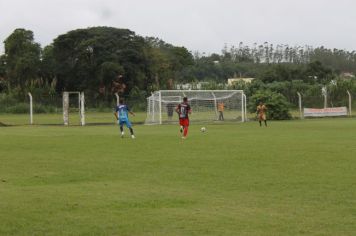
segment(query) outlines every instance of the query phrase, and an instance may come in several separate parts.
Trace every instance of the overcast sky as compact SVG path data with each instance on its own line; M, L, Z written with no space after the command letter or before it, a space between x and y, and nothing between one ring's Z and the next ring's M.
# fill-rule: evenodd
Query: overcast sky
M43 46L50 44L54 38L71 30L95 26L110 26L120 28L127 28L142 36L156 36L173 45L184 46L190 50L209 53L216 52L220 53L224 45L237 45L241 41L248 45L267 41L275 44L279 43L295 45L327 46L325 47L352 50L356 49L356 0L350 0L0 0L0 39L1 43L0 52L3 52L3 41L17 28L25 28L34 32L35 40Z

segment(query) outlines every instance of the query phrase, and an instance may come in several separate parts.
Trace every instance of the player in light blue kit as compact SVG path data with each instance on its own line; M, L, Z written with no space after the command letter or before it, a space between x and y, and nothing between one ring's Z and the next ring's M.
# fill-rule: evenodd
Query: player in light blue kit
M132 139L134 139L135 138L131 123L129 120L128 115L128 113L132 114L134 117L135 115L134 113L130 111L129 107L125 104L124 103L123 99L121 99L119 100L119 104L116 108L116 110L114 114L117 120L120 127L121 135L122 139L124 136L123 125L125 124L130 131Z

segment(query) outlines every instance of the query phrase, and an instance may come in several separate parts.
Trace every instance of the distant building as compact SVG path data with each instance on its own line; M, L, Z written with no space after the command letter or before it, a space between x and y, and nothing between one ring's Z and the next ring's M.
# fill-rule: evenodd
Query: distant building
M345 79L354 79L355 77L356 76L352 73L348 72L343 72L342 74L341 72L340 78Z
M191 83L179 84L175 84L175 89L180 90L198 90L202 89L202 88L204 84L208 84L208 82L200 82L196 83Z
M228 85L230 86L234 84L235 83L242 81L246 83L250 83L256 78L229 78L228 81Z

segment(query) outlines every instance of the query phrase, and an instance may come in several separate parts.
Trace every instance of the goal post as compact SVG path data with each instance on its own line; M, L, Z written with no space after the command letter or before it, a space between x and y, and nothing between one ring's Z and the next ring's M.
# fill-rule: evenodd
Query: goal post
M219 106L223 108L223 116L225 121L238 121L242 122L246 121L246 97L243 90L160 90L155 92L149 97L147 99L147 117L145 123L148 124L166 124L176 121L171 118L175 115L175 109L178 104L182 102L183 97L187 97L193 112L189 119L193 122L209 122L218 120L221 110L219 112Z
M80 120L80 125L83 126L85 125L85 99L84 92L63 92L62 98L63 104L63 117L64 125L69 125L69 119L70 99L70 95L77 95L78 99L78 108Z

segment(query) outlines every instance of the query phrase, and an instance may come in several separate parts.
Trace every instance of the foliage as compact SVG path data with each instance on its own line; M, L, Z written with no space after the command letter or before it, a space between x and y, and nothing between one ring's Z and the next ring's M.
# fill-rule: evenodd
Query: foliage
M40 66L40 62L41 48L39 44L34 42L33 32L28 30L22 29L17 29L4 41L5 49L6 71L7 78L11 87L19 87L21 92L25 92L25 83L37 78L39 72Z
M252 112L256 112L256 108L259 103L262 102L266 105L267 109L267 118L273 120L284 120L291 119L291 115L289 111L290 105L282 94L277 93L268 90L264 91L257 91L254 95L250 97L249 104L249 111Z
M16 104L18 100L16 96L13 95L15 94L10 94L0 93L0 112L6 112L8 107L16 105Z
M260 90L269 90L273 92L282 94L288 102L296 106L298 100L297 92L302 93L304 102L311 106L321 106L320 89L325 86L329 89L330 106L342 105L346 99L344 96L346 88L355 95L355 79L351 77L356 71L356 56L355 52L319 47L315 49L309 46L274 45L267 42L260 45L247 46L241 42L239 45L230 47L225 46L220 54L215 53L208 55L195 52L194 56L184 47L175 46L154 37L142 37L127 29L120 29L109 27L93 27L84 29L77 29L61 35L54 39L53 43L41 49L40 45L34 41L34 36L32 31L24 29L15 29L5 41L5 54L0 55L0 92L16 94L20 103L29 91L36 97L47 96L51 97L60 95L63 90L83 91L96 101L90 101L89 105L106 107L112 104L116 93L140 104L140 110L144 108L145 96L153 91L161 89L174 89L174 85L185 83L198 83L203 82L203 89L224 89L227 78L248 77L257 78L250 84L238 83L229 88L234 89L243 89L249 98ZM351 78L347 84L342 78L344 72L350 72Z
M94 27L92 28L75 30L59 36L54 40L53 47L53 56L55 60L55 73L58 79L58 85L57 90L83 90L93 94L99 90L99 87L104 87L106 91L107 96L112 96L112 85L119 75L123 74L123 81L116 81L125 85L125 89L121 95L129 95L131 90L135 87L143 91L148 91L154 87L154 83L158 88L166 87L168 79L173 78L176 72L180 70L185 66L192 63L192 56L184 47L175 47L158 40L150 38L145 39L126 29L119 29L107 27Z
M29 113L29 104L23 103L17 103L16 105L10 106L6 108L5 112L7 113L18 114L22 114Z
M205 82L201 84L201 89L204 90L222 90L226 89L226 85L222 83L219 83L215 81L207 81L209 82Z
M143 91L138 88L139 87L134 87L127 98L127 104L129 104L130 105L132 110L137 111L146 111L146 103L141 101L145 101L147 96L147 94Z
M348 102L349 96L348 98L347 90L352 96L356 96L356 82L352 80L347 80L339 79L329 83L326 87L327 89L329 106L333 107L342 106L348 105L349 100Z
M4 91L6 91L7 87L6 74L6 59L5 55L0 55L0 93Z

